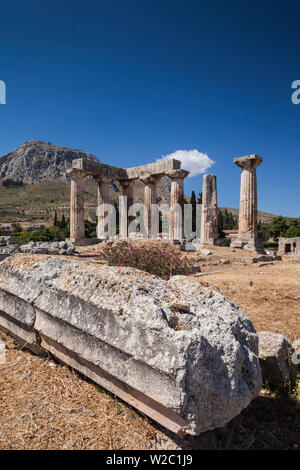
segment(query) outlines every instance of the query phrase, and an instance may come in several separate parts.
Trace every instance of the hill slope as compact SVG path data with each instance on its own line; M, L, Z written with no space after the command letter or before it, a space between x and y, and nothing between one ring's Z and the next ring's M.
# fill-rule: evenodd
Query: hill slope
M72 160L79 158L86 158L98 161L97 157L82 150L76 150L54 145L48 142L31 140L22 144L16 149L0 158L0 201L0 223L9 222L20 222L25 225L35 223L52 224L54 210L57 210L58 214L63 212L67 218L69 214L70 190L69 179L66 171L72 167ZM97 184L91 179L85 179L85 196L86 216L91 217L95 212L97 200ZM170 179L166 177L160 180L157 186L157 192L158 202L169 203L170 187ZM135 202L143 202L144 184L138 181L134 185L134 196ZM111 184L110 191L110 198L112 202L117 201L120 194L119 184ZM276 216L259 211L258 218L263 221L269 221ZM20 185L10 187L4 186L9 182L16 182ZM226 208L235 215L238 215L238 209Z

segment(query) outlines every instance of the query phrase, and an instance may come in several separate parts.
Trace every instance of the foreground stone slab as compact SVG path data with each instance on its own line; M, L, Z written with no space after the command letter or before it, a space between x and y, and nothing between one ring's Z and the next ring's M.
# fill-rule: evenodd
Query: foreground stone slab
M257 396L261 387L261 374L258 357L258 338L251 322L237 305L227 300L217 289L198 279L182 276L176 276L167 281L135 269L103 266L95 263L53 256L17 254L0 262L1 309L3 317L21 329L18 335L22 338L22 330L35 335L36 345L51 353L64 363L68 364L135 407L175 433L196 435L208 430L223 426L235 416Z

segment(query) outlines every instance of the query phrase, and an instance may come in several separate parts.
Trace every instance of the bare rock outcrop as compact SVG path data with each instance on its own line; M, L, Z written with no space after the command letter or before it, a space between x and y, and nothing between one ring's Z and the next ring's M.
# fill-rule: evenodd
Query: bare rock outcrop
M8 179L22 183L35 183L42 180L59 181L68 182L67 170L71 168L73 159L85 158L97 161L99 160L93 155L81 150L76 150L54 145L48 142L34 140L30 140L22 144L16 149L0 158L0 180L4 180Z
M176 276L167 281L133 268L110 267L90 262L56 256L16 254L0 263L0 326L26 342L28 346L46 350L177 434L196 434L224 426L257 396L261 387L261 373L258 356L258 338L251 322L239 307L225 298L222 293L205 282L192 277Z

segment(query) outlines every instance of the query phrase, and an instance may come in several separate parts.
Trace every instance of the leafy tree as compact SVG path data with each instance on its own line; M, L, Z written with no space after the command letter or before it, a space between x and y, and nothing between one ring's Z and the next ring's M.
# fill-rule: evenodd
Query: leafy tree
M224 224L224 219L223 212L222 210L218 208L217 210L218 216L218 230L219 236L220 238L224 238L224 232L223 234Z
M281 216L277 216L269 223L264 223L258 222L258 232L260 237L265 239L273 238L276 242L279 237L284 237L288 238L299 237L300 235L300 218L289 218Z
M270 234L273 239L277 241L277 240L280 236L284 237L286 232L288 228L287 218L286 218L282 216L278 216L272 220L272 222L270 226Z
M266 240L270 238L271 238L270 228L270 224L266 223L261 223L263 222L259 221L258 226L258 234L259 238L264 239L262 240Z
M14 230L14 233L19 232L23 231L22 230L22 228L20 224L18 223L13 223L12 226Z
M237 229L238 227L238 220L237 216L235 216L225 208L226 209L222 209L218 208L218 229L219 235L222 239L224 236L223 230L228 230Z
M300 218L298 219L292 219L292 220L289 227L286 232L285 235L287 238L299 237L300 235Z

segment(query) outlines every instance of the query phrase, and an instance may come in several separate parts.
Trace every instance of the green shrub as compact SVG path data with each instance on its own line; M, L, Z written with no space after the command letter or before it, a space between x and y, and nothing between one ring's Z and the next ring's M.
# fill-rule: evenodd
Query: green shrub
M190 260L182 257L180 252L174 247L168 244L156 245L148 245L130 246L125 243L120 243L113 246L108 245L103 248L101 255L102 259L106 260L109 266L126 266L136 268L166 279L173 275L184 275L192 273L192 264Z
M265 248L273 248L278 249L278 243L274 242L265 242L264 245Z
M65 240L65 238L69 236L69 230L67 227L62 229L57 226L50 227L44 227L40 230L32 231L33 230L28 231L14 232L15 239L15 243L20 245L29 243L31 241L37 242L38 241L45 241L50 242L57 241L61 241Z
M227 238L228 239L224 238L222 241L222 245L225 247L229 247L231 243L231 240Z

